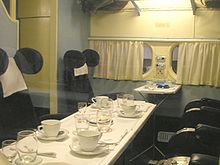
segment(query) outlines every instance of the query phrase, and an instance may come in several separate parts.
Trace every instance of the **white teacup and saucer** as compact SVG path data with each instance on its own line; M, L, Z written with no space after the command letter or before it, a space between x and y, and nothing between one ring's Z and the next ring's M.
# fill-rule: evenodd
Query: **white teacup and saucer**
M109 108L110 107L111 99L107 96L97 96L95 97L94 97L91 99L93 103L94 104L90 107L93 108L99 109L104 108Z
M142 112L138 110L140 109L140 106L139 105L133 104L121 104L121 110L119 112L119 116L129 118L135 118L140 117L142 116Z
M49 120L45 120L41 121L41 126L40 124L37 128L37 137L42 140L47 140L51 141L56 140L60 140L64 138L68 135L68 131L64 129L61 128L61 122L59 120L53 119L47 119Z
M91 155L96 155L100 154L105 153L108 151L108 147L107 146L99 145L98 142L102 135L102 133L97 130L86 130L78 132L78 138L74 138L73 141L72 145L70 145L70 149L75 153L82 155L93 156Z

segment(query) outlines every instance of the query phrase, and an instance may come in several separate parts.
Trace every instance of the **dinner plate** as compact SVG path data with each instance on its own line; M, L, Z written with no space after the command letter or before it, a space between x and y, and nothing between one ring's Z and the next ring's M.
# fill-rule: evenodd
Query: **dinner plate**
M92 156L94 155L98 155L103 153L107 153L108 151L108 146L104 145L105 146L101 145L98 145L94 151L84 151L80 148L79 143L75 143L71 145L70 144L70 149L75 153L82 155Z
M71 164L63 162L50 162L46 163L41 164L43 165L71 165Z
M90 114L88 118L87 117L87 121L90 123L88 124L96 125L96 114Z
M137 111L133 114L125 114L124 111L119 111L118 116L126 118L137 118L142 116L142 112L141 111Z
M17 158L15 161L15 164L18 165L37 165L41 163L43 159L40 157L36 157L35 161L28 163L24 163L19 159L21 158Z
M87 120L90 125L93 126L97 126L97 124L96 119L92 120L93 119L89 119ZM113 123L113 119L111 122L111 126Z
M37 137L42 140L52 141L64 139L66 136L67 138L68 132L66 129L62 129L62 127L59 132L58 136L52 137L48 137L43 134L39 132L37 132Z
M100 109L100 107L95 104L93 104L92 103L91 108L96 109ZM112 106L109 104L104 107L101 108L110 108Z

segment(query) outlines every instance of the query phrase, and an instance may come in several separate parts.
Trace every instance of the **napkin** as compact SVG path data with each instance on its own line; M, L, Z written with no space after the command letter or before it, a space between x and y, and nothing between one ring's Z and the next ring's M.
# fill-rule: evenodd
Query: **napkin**
M5 97L9 96L14 93L20 91L27 89L27 87L21 72L20 71L17 66L15 62L14 58L9 58L9 62L8 67L5 73L0 76L0 81L2 84L3 92L3 96Z
M88 68L86 62L82 67L78 68L74 68L74 76L78 76L88 74Z
M112 132L107 133L103 134L101 139L100 139L99 143L111 144L115 144L115 145L119 144L122 139L127 135L128 131L127 129L123 131L120 131L120 133Z
M5 155L0 152L0 165L11 165L11 163L9 163L9 162L5 156Z
M135 101L135 104L140 106L140 109L138 110L142 111L146 111L152 106L154 106L154 104L148 102L142 101Z

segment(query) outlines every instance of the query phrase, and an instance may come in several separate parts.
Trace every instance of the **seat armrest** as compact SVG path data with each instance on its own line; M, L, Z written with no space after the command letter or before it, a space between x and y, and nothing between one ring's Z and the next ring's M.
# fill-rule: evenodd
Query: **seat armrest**
M188 110L188 109L195 108L199 108L203 106L206 106L215 108L220 109L220 100L213 99L209 98L200 98L202 99L196 99L191 101L185 106L184 111L184 112Z
M188 109L195 108L201 108L199 107L203 106L204 103L200 100L202 99L196 99L194 100L193 100L186 104L185 109L184 107L184 112L188 110Z
M212 107L214 107L220 109L220 100L208 98L202 98L201 101L205 103L205 105Z
M220 114L220 109L218 108L211 107L207 106L203 106L199 107L195 108L197 107L193 108L191 108L186 110L185 113L188 113L192 111L207 111L209 113L213 113Z
M181 127L194 127L198 124L200 123L203 124L211 125L213 126L220 127L220 121L219 123L220 113L220 109L215 108L206 106L203 106L199 108L192 108L188 110L183 114L182 118Z
M220 140L219 142L220 136L220 128L204 124L198 124L196 127L195 134L196 132L196 137L201 141L206 144L214 146L219 148L220 146Z
M215 113L216 115L220 115L220 108L216 108L207 106L203 106L200 108L203 112L204 111L211 113Z
M219 158L217 157L204 154L200 154L196 153L194 154L192 154L191 157L189 165L218 165Z

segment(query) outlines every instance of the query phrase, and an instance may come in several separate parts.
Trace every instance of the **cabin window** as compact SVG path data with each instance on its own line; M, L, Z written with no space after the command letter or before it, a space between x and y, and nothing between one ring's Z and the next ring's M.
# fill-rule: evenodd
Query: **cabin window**
M177 73L177 68L178 54L179 46L175 46L173 49L172 54L172 60L171 58L172 62L172 68L175 73Z
M143 73L145 73L149 71L151 67L152 63L152 49L149 45L145 43L144 46L144 54L143 59L144 57L143 62Z

